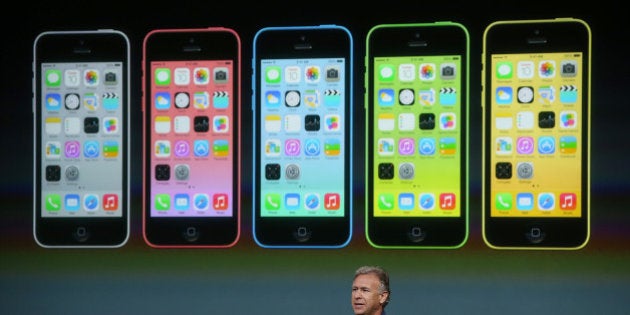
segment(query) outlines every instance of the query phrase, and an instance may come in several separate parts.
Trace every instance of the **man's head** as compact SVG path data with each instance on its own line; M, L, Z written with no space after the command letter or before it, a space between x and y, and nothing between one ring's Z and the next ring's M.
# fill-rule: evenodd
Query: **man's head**
M380 314L389 302L390 294L389 281L389 277L386 271L380 267L376 266L363 266L356 270L352 287L352 297L351 301L354 313L360 315Z

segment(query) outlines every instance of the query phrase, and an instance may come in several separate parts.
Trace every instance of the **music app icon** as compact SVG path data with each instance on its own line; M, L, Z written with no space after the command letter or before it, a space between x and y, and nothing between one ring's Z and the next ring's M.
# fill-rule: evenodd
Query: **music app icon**
M565 210L575 210L576 208L576 194L572 193L562 193L561 192L559 202L560 200L560 209Z
M227 194L214 194L213 197L213 208L216 210L227 210L228 208L228 198Z
M104 211L114 211L118 210L118 195L116 194L104 194L102 203Z
M450 210L455 209L456 202L455 198L455 194L451 193L443 193L439 195L440 203L440 208L444 210Z
M326 193L324 197L324 208L327 210L338 210L340 207L340 195L337 193Z

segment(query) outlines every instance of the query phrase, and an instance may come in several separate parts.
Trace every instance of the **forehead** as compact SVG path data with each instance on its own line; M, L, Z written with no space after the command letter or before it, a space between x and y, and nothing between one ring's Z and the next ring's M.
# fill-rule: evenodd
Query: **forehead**
M353 282L353 286L359 287L378 288L378 287L380 283L378 277L374 274L369 273L371 274L365 274L359 275L355 278Z

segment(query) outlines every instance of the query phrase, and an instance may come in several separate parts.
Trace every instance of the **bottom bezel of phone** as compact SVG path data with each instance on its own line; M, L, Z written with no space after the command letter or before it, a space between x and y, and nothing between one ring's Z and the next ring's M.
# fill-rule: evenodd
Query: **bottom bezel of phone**
M323 247L338 248L346 246L349 242L352 234L350 221L348 217L334 218L264 218L258 217L255 223L254 234L255 240L259 246L266 247Z
M213 217L211 218L170 218L150 218L145 222L144 233L145 239L148 244L153 247L228 247L233 245L237 242L239 235L238 221L236 217L220 218Z
M464 217L448 218L425 217L421 218L397 217L370 217L367 223L367 236L369 241L372 246L386 248L390 247L413 248L456 248L461 246L466 242L468 235L467 223Z
M35 229L35 234L36 240L42 247L119 247L125 244L128 238L129 230L129 226L127 220L123 218L38 218Z
M543 218L539 219L529 218L525 219L513 218L486 218L483 231L485 241L490 247L497 248L523 248L540 249L545 248L554 249L578 249L586 245L589 237L588 223L586 218Z

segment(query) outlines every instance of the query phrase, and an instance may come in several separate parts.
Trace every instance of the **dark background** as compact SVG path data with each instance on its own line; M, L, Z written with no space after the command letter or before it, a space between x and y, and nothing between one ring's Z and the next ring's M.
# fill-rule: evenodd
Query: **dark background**
M0 205L0 314L150 313L163 314L351 314L350 289L354 269L365 264L380 264L390 271L393 291L388 314L594 314L627 314L630 310L630 182L628 132L630 70L628 17L620 3L607 0L588 2L550 1L488 2L428 1L340 2L318 1L298 2L184 1L158 2L58 1L13 3L13 8L3 7L0 14L3 35L1 63L0 126L2 149L0 157L2 167ZM591 187L591 240L585 248L575 251L542 251L490 250L481 238L481 54L484 27L497 20L554 18L573 17L585 20L592 30ZM459 22L468 28L471 42L470 89L470 240L458 250L383 250L370 247L364 236L364 126L363 97L365 38L370 28L376 24L433 22L443 20ZM251 232L251 65L253 36L261 27L336 24L347 27L354 37L354 119L354 235L349 245L341 249L262 249L254 243ZM242 228L240 241L230 249L152 249L141 238L141 57L143 36L156 28L193 28L224 25L239 33L242 43L242 105L243 121ZM32 84L33 40L42 31L91 29L114 28L127 34L131 43L132 230L129 242L120 249L46 249L36 246L32 234L33 148Z

